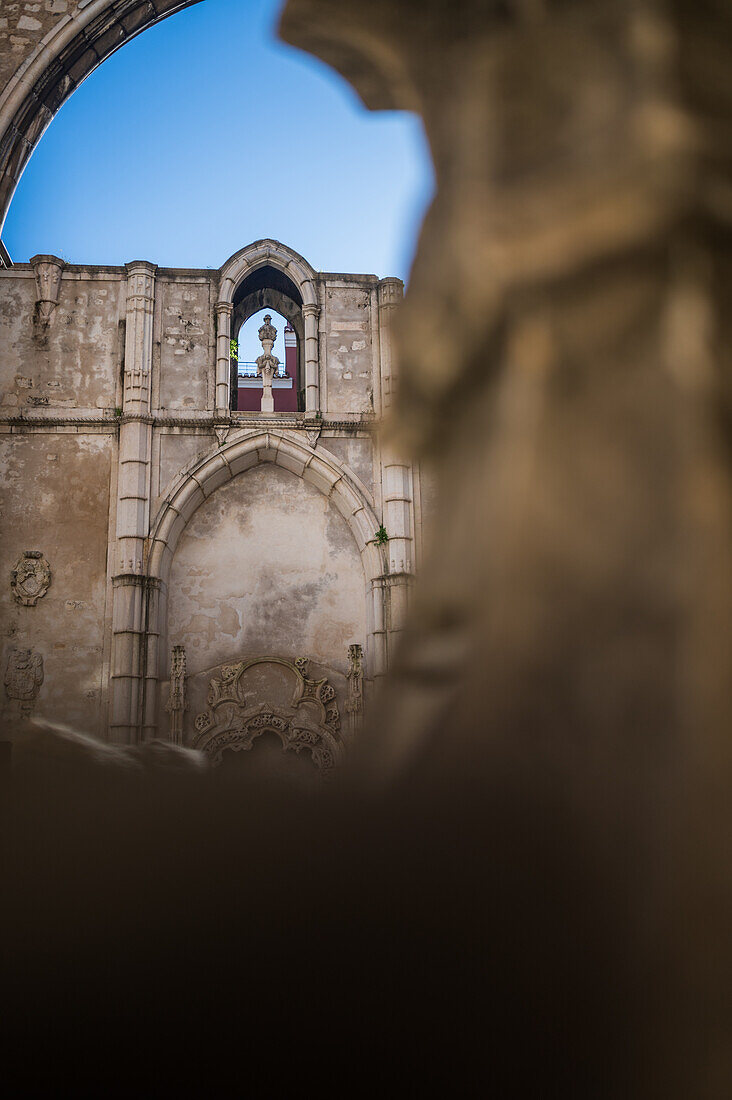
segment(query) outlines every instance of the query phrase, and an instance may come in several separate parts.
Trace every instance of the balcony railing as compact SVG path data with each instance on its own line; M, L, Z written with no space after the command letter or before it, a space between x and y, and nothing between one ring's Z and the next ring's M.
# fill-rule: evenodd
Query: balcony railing
M233 359L233 362L237 362L237 369L238 377L256 377L258 373L256 362L237 361ZM280 362L280 367L274 377L286 377L285 365Z

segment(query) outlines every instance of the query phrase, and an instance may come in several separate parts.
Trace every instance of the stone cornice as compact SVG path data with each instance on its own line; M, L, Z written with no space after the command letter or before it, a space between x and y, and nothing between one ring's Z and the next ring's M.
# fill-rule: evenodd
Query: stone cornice
M311 420L302 415L277 414L266 416L257 415L239 416L234 414L229 418L216 417L209 413L194 415L157 414L116 416L113 411L82 411L66 414L61 411L34 410L31 414L0 414L0 424L21 427L39 427L103 425L114 427L120 424L137 422L157 427L184 427L208 429L223 428L234 430L248 429L255 430L312 430L316 428L326 431L330 430L375 431L378 425L375 416L367 416L357 420L335 419Z

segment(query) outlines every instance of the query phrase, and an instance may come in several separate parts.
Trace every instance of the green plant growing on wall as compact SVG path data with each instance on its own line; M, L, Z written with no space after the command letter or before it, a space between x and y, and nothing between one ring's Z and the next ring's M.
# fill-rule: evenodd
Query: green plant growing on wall
M375 540L377 545L381 546L385 545L389 541L389 537L387 532L385 528L382 524L378 529L375 535Z
M115 418L119 418L118 419L122 417L122 411L123 411L121 407L115 407L114 410L114 414Z
M238 360L238 340L233 337L230 341L230 358Z

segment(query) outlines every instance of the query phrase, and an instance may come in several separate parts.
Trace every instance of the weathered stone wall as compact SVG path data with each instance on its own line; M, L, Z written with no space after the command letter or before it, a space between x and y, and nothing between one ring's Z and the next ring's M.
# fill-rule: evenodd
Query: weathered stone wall
M88 732L103 733L106 723L109 626L109 595L107 577L111 485L116 456L116 435L100 429L98 433L69 431L32 431L3 435L0 450L0 520L3 528L0 543L0 609L3 677L7 674L12 650L30 649L42 658L44 679L39 691L35 712ZM51 582L47 592L32 607L17 603L10 585L11 572L27 550L42 552L50 567ZM20 701L9 697L8 688L2 693L0 713L7 729L15 729L20 711Z
M189 680L190 710L185 731L190 740L195 715L204 709L209 681L218 664L272 655L291 660L304 655L320 666L343 699L348 644L366 642L365 577L356 545L343 517L321 492L289 471L269 463L244 472L214 492L196 512L181 536L170 571L166 638L161 642L164 654L175 644L186 648ZM166 685L161 692L160 727L165 728Z
M222 282L232 260L221 271L160 269L139 261L124 268L71 265L46 255L0 273L0 420L7 473L3 518L4 673L12 674L10 646L29 648L43 660L44 677L23 710L125 740L166 730L165 697L154 685L169 675L171 646L187 648L195 707L200 705L215 664L253 656L307 657L325 670L343 706L346 696L347 645L363 646L366 681L384 672L401 626L416 536L410 476L383 455L374 414L392 367L381 355L384 330L376 276L320 275L279 242L263 241L240 251L244 266L268 261L294 265L309 287L303 315L311 408L301 414L232 413L216 404L221 397L220 357L228 380L228 341L220 333ZM193 467L220 454L226 442L264 440L268 466L242 474L207 500L178 518L187 522L170 577L162 583L158 619L157 576L147 576L160 515L179 515L176 495ZM31 606L20 606L9 587L10 572L26 550L42 552L51 567L53 586ZM298 442L294 452L283 442L274 467L268 438L279 448L283 431ZM389 554L375 543L378 526L392 527ZM10 713L19 708L12 684L3 694ZM206 497L222 482L205 485Z
M119 324L124 316L123 293L124 277L119 268L65 268L61 278L56 305L47 324L43 324L38 314L36 281L30 265L19 265L0 274L0 406L7 413L30 408L112 410L119 402L119 386L124 336Z
M328 411L333 414L372 413L374 409L374 370L373 351L374 331L378 329L378 318L375 314L372 290L377 284L377 279L340 279L336 277L326 277L321 286L321 356L323 385Z
M159 392L153 392L153 407L168 411L203 411L213 407L214 385L214 354L213 305L215 298L215 282L213 273L193 274L178 272L163 275L159 272L157 277L156 310L156 331L154 337L154 355L159 354Z

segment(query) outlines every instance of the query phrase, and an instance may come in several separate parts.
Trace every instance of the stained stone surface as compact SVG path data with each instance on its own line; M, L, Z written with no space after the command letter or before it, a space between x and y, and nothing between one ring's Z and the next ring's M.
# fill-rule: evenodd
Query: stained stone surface
M348 643L366 634L365 580L356 544L343 518L323 494L288 471L269 464L247 472L216 491L196 512L178 544L170 572L167 635L186 647L192 714L204 709L209 679L216 665L270 654L292 660L303 654L327 669L340 694L344 690Z

